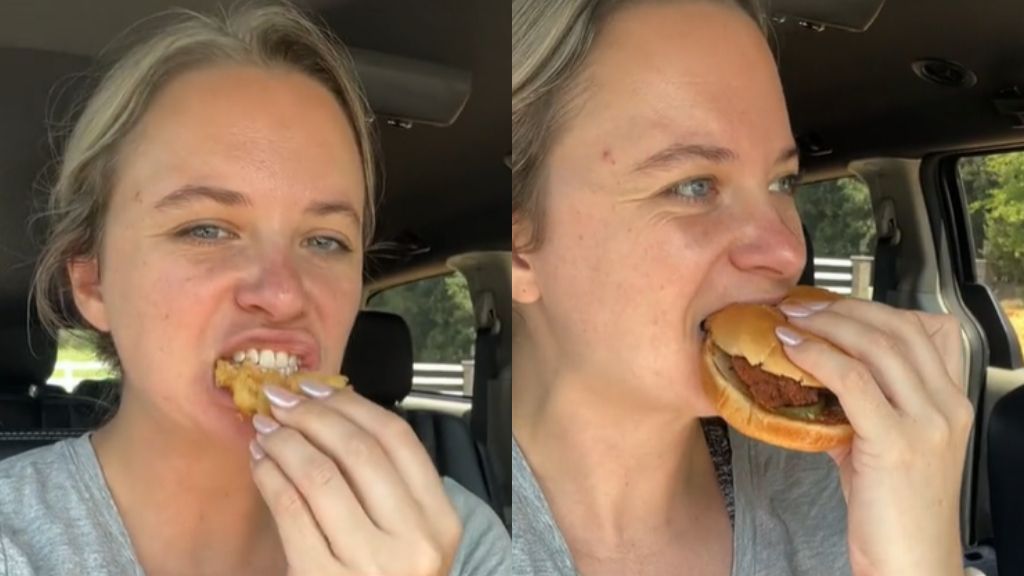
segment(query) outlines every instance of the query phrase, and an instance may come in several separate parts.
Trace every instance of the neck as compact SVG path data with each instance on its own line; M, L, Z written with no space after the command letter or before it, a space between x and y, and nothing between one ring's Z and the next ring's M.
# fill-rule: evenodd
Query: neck
M248 451L245 446L218 442L194 430L179 430L183 427L126 390L118 413L109 423L93 435L93 443L106 479L140 562L151 573L188 569L189 573L236 573L238 568L277 564L280 559L280 545L274 521L251 479Z
M573 533L586 535L589 545L607 550L628 548L653 534L679 535L681 522L693 525L692 519L705 514L723 515L724 505L697 415L682 413L678 406L654 407L629 396L630 382L605 382L593 375L566 372L554 362L545 362L542 354L533 354L529 345L521 345L514 352L513 431L537 478L558 523L572 548Z

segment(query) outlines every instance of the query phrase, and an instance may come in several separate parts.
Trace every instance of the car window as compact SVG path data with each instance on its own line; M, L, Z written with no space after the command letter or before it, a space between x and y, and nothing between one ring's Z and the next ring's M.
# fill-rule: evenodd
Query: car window
M870 300L875 227L868 188L862 181L852 176L800 185L794 198L803 223L807 227L813 245L815 272L815 285L846 295L851 295Z
M413 343L414 365L413 389L417 391L439 393L450 395L470 396L472 388L472 357L475 340L475 323L469 289L463 276L457 272L413 282L385 290L373 296L368 303L368 309L394 313L404 318L410 329Z
M48 380L48 384L57 385L71 392L81 380L89 379L100 380L116 377L114 373L99 359L93 346L84 335L72 330L61 330L58 335L58 347L57 360L53 371Z
M1019 339L1024 339L1024 250L1024 151L963 158L958 161L958 171L970 214L970 226L974 241L978 281L988 286L1001 304Z

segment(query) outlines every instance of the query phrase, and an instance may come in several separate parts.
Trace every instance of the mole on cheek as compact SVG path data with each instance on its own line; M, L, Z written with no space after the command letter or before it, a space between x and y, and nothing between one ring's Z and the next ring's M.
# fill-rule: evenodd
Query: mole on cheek
M616 166L616 161L614 156L611 150L606 148L602 154L602 161L612 166Z

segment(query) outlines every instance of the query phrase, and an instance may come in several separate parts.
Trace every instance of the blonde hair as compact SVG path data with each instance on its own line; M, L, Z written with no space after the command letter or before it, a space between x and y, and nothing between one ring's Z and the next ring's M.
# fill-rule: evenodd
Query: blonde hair
M512 170L512 220L528 226L527 240L514 248L526 251L535 248L543 241L543 211L538 185L552 137L572 113L572 109L581 89L577 80L595 38L602 26L615 12L629 5L653 2L668 2L681 0L512 0L512 152L510 165ZM766 22L753 0L702 0L740 7L766 31Z
M33 281L32 296L42 325L55 336L62 327L82 330L91 337L100 357L116 370L121 368L111 335L94 330L78 313L69 313L70 285L66 264L76 259L99 257L120 148L130 136L159 90L174 78L190 70L223 63L288 68L310 75L333 93L349 117L361 155L365 180L364 246L372 239L375 220L376 152L371 115L348 54L339 41L288 3L237 6L213 17L185 10L175 10L161 16L170 20L156 32L124 54L101 79L84 106L65 144L44 216L49 220L49 228Z

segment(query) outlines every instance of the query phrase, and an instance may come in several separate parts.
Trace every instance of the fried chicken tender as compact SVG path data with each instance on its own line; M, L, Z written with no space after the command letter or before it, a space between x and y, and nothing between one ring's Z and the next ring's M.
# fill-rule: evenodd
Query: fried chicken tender
M219 359L215 366L215 383L217 387L227 389L231 391L235 405L244 416L250 417L254 414L270 415L270 405L261 388L266 385L274 385L300 394L299 382L310 380L341 390L349 385L348 379L342 375L331 375L309 372L300 372L286 376L274 370L264 370L249 362L238 365Z

